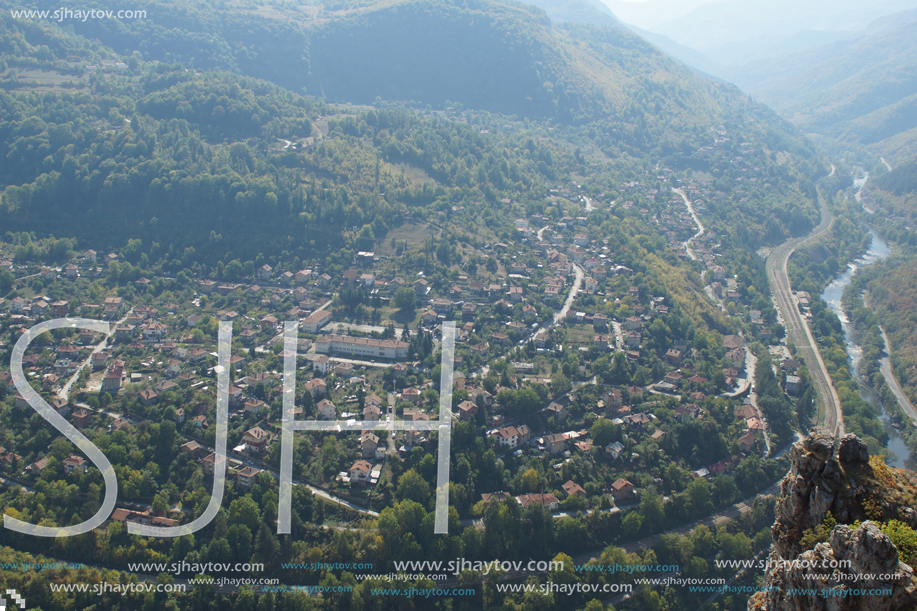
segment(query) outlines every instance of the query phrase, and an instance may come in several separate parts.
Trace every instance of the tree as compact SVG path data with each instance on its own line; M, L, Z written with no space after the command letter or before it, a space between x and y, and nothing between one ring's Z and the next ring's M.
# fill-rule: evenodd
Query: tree
M15 282L15 278L11 271L5 268L0 270L0 294L5 294L9 292L13 286Z
M603 448L610 443L618 438L618 429L611 421L605 418L601 418L593 424L590 430L593 440L593 444L598 447Z
M251 558L253 537L252 533L246 526L239 524L234 524L228 528L227 540L234 551L234 555L237 561L245 562ZM295 489L300 487L293 487Z
M209 559L213 562L223 562L225 559L233 556L231 547L229 545L226 539L221 537L214 540L208 545L208 553Z
M451 265L451 249L447 241L443 241L437 248L436 254L438 259L445 265Z
M300 406L305 414L310 415L314 407L314 400L310 391L305 391L302 395L300 402Z
M693 512L695 516L706 515L712 511L713 507L709 482L705 479L700 477L693 480L686 489L691 503Z
M244 585L240 590L239 594L236 599L233 609L236 611L251 611L257 606L257 600L250 585Z
M815 400L813 388L808 384L805 390L797 402L797 411L799 427L803 431L807 431L815 414Z
M712 495L717 505L721 507L727 505L735 500L739 498L739 491L734 478L723 475L719 475L713 479L713 488Z
M236 280L240 278L242 274L242 264L238 259L234 259L227 264L224 269L224 278L231 280Z
M528 492L532 492L538 489L540 482L540 478L537 471L533 468L529 468L524 474L522 478L522 482L524 489Z
M663 525L665 518L665 511L663 505L662 498L655 491L649 490L644 493L639 506L639 512L644 518L644 522L649 528L650 535Z
M411 500L419 503L425 506L430 496L430 486L416 470L410 469L400 476L398 481L397 492L396 494L399 499L406 500Z
M230 524L240 524L246 526L252 533L256 529L260 521L260 512L258 507L249 494L233 501L230 506L229 515L229 520Z
M403 314L413 316L416 310L416 292L411 288L407 287L403 287L397 290L393 298L393 305L399 309Z
M261 522L258 531L254 544L254 553L253 558L257 558L267 566L264 568L272 568L278 565L280 545L276 537L264 522Z
M160 492L154 496L152 507L155 512L159 515L164 515L169 510L168 499L168 495L164 493Z
M554 534L556 543L560 543L575 549L579 545L585 543L586 537L586 528L583 522L571 517L563 517L555 523L555 530Z
M708 569L708 563L702 558L694 556L687 561L687 565L685 571L685 575L694 579L702 579L707 575Z
M904 523L897 520L891 520L882 525L881 529L891 540L894 543L898 550L900 560L912 566L917 559L917 532Z
M629 381L630 378L631 366L624 352L616 352L612 358L610 366L606 369L605 376L608 382L620 382Z
M631 535L638 534L641 530L643 523L643 519L639 511L630 511L624 518L622 521L622 531Z
M556 372L552 377L551 384L551 390L554 396L557 396L565 394L571 390L572 386L570 382L564 374L560 372Z

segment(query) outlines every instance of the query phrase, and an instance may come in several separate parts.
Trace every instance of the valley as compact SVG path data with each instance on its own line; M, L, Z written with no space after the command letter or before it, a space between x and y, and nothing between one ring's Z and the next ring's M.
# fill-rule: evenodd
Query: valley
M146 19L62 23L0 12L0 439L0 560L3 582L36 608L301 609L620 609L744 608L762 576L734 568L770 553L787 470L800 466L792 446L817 426L858 438L878 474L890 443L877 404L864 400L857 384L871 384L892 421L902 423L895 397L913 395L910 304L914 217L905 110L892 119L869 114L906 109L906 82L878 106L863 109L844 81L818 82L774 110L727 82L703 76L667 55L596 3L421 0L339 1L316 4L140 0ZM860 376L850 372L846 330L822 298L824 286L868 248L865 216L894 254L852 278L842 306L863 337ZM133 582L183 585L158 592L83 591L70 585ZM864 95L882 88L883 66L871 62L855 75ZM904 23L856 43L870 50L909 31ZM831 116L805 110L826 94L839 99ZM207 576L163 568L183 564L209 567ZM48 559L83 568L26 569ZM716 597L687 584L730 585ZM869 188L855 190L852 175L869 175ZM908 65L903 45L887 66ZM441 573L449 561L467 569ZM904 427L900 444L917 441Z

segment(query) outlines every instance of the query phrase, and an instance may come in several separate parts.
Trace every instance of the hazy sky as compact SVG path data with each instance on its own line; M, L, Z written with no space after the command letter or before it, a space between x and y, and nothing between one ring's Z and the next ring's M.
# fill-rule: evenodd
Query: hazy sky
M743 16L752 23L762 18L766 21L782 21L789 30L796 24L802 28L836 31L862 28L875 18L908 9L917 8L917 0L691 0L598 0L609 7L615 15L624 21L645 29L653 29L658 25L678 19L704 5L719 4L718 8L710 7L702 12L709 16L722 14L725 19L735 19Z
M686 14L699 6L721 0L600 0L605 4L622 20L642 28L649 29L656 25Z

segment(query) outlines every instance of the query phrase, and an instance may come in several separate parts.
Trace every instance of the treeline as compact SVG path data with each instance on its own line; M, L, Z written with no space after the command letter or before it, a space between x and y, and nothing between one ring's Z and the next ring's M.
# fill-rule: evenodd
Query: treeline
M43 68L56 70L66 74L77 76L83 73L82 65L75 66L67 60L79 60L89 62L99 62L101 58L110 56L98 42L70 33L43 20L14 19L6 8L19 8L4 6L4 10L0 15L0 73L11 67Z
M917 451L917 435L913 435L913 429L909 424L910 418L902 408L888 381L880 370L880 359L889 356L886 352L886 344L882 334L883 325L888 325L889 319L881 320L878 314L871 306L875 301L875 296L870 296L868 305L865 298L867 286L878 286L882 272L880 267L865 267L854 276L850 285L844 290L843 305L850 321L854 326L856 342L862 348L862 356L859 365L859 373L863 377L877 397L886 413L895 423L902 425L901 434L912 451ZM897 370L906 381L911 382L900 362L901 354L895 359L899 366ZM906 395L914 395L913 384L902 383L901 385ZM899 376L892 370L897 382Z
M898 196L908 193L912 193L917 190L917 159L913 159L874 179L875 186Z
M315 563L354 562L351 552L363 553L372 540L349 531L336 532L323 547L311 547L300 540L293 560L304 568L284 568L270 574L283 577L281 583L304 582L328 589L320 596L311 596L304 591L254 593L248 585L235 594L219 593L214 585L197 584L185 590L169 588L175 578L164 573L155 580L165 591L145 591L135 575L114 570L90 567L63 566L54 558L0 548L0 561L7 566L42 566L42 570L11 570L2 572L7 587L14 589L32 605L68 611L96 606L107 608L154 608L199 610L224 609L239 611L256 608L283 611L304 611L324 609L388 609L385 599L397 599L399 609L454 609L470 611L483 604L504 609L558 609L581 604L591 611L603 608L591 595L575 592L561 600L536 588L533 592L509 594L496 590L502 580L499 568L484 573L467 569L452 577L454 587L474 589L473 595L449 599L439 596L424 597L423 591L439 585L430 580L392 581L378 578L356 579L355 574L388 572L390 565L369 564L369 557L358 557L356 561L373 567L364 571L311 569ZM684 535L662 535L656 544L644 551L627 553L623 548L609 546L587 565L567 553L533 557L550 559L558 563L553 570L525 578L526 583L607 584L629 584L664 565L675 565L689 578L730 577L734 569L717 569L713 560L746 560L767 549L771 539L769 527L775 517L773 501L756 503L752 511L712 529L701 524ZM401 543L411 544L422 526L432 528L427 515L414 503L401 503L379 516L380 538L401 533ZM700 605L709 594L689 592L687 588L661 590L645 585L635 586L633 597L620 609L666 609L666 603L685 608ZM85 592L54 593L47 583L89 584ZM747 594L724 593L722 603L743 606ZM538 510L522 515L516 526L531 530ZM753 585L755 571L749 571L733 585ZM496 515L509 507L496 505L489 523L512 517ZM102 584L120 585L121 590L97 588ZM601 565L623 567L617 571L600 570ZM231 553L212 562L231 562ZM392 590L387 597L380 596L377 589ZM463 538L471 544L475 538L469 535ZM467 561L479 556L466 554Z
M874 309L877 319L886 330L890 342L892 372L912 402L917 401L917 375L914 375L914 366L917 362L917 351L914 346L913 339L917 333L915 326L914 313L917 309L917 272L913 264L913 251L908 249L875 266L874 272L870 274L869 281L866 285L868 292L868 303Z
M308 137L313 133L309 117L318 111L319 105L310 99L289 93L265 82L247 78L229 78L219 73L190 73L174 65L158 64L146 74L141 83L142 90L148 94L136 102L137 112L162 120L176 119L185 120L208 141L237 140L252 137Z
M813 299L822 292L829 282L851 262L867 251L872 239L858 217L859 204L853 199L845 197L841 191L833 195L825 194L828 199L828 205L835 217L828 231L813 244L797 250L798 256L792 256L788 266L794 291L808 291Z

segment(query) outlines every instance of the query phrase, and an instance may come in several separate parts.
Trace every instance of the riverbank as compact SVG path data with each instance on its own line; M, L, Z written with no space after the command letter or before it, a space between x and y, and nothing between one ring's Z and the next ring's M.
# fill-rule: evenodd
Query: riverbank
M888 439L887 447L889 451L888 461L892 466L912 468L916 466L913 455L906 438L895 427L893 421L885 407L887 403L880 398L879 393L873 385L876 380L876 364L878 354L873 339L862 329L857 329L850 314L853 310L849 288L856 274L891 255L889 245L871 228L872 243L864 255L848 265L847 269L832 281L821 294L822 299L841 322L851 378L856 382L858 394L862 399L878 411L883 429ZM861 291L854 289L862 304Z

